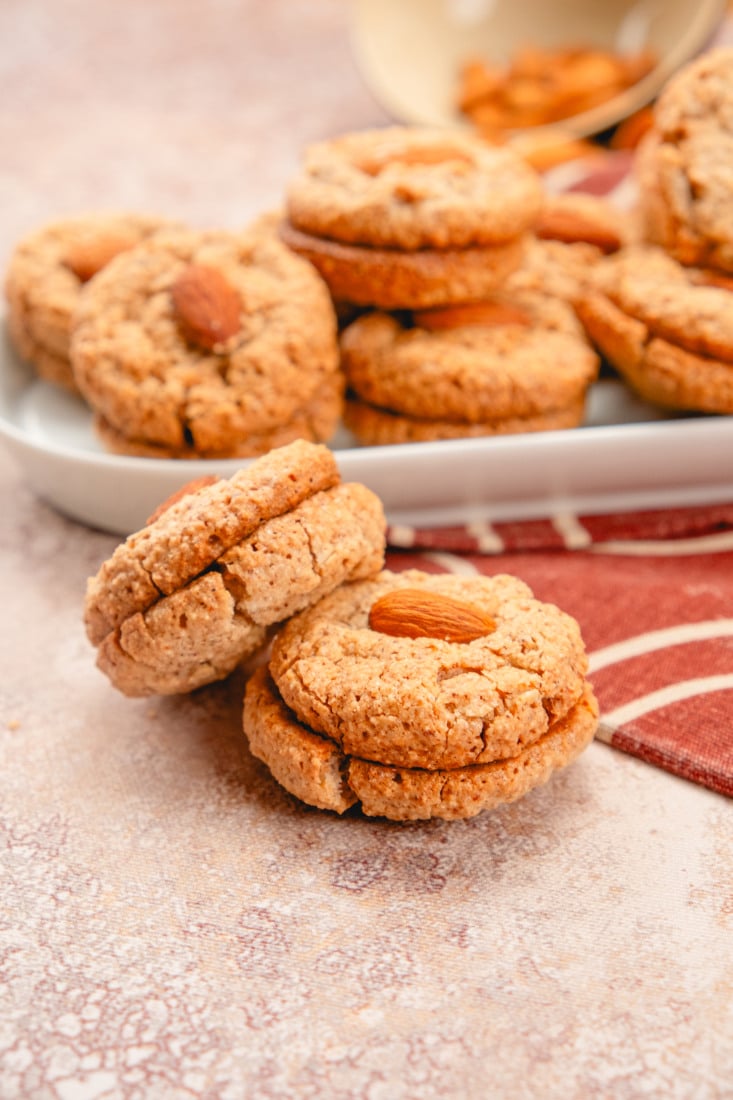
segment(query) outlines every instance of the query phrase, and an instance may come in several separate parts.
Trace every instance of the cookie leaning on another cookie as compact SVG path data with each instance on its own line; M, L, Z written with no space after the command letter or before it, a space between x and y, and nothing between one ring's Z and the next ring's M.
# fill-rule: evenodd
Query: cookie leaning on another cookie
M253 752L266 762L279 782L305 802L342 812L359 800L365 812L400 819L467 817L520 795L549 777L552 770L570 761L593 738L598 710L586 679L587 659L577 623L553 605L536 600L524 582L508 576L466 578L409 571L400 575L384 572L372 579L345 585L287 623L274 640L269 670L259 670L247 685L243 724Z
M361 484L341 484L334 456L323 446L298 441L267 454L231 478L197 487L173 500L146 527L130 536L88 581L84 620L90 641L98 648L97 663L117 688L128 695L186 692L225 676L264 643L267 627L302 609L347 579L372 576L384 564L385 522L380 500Z
M129 213L86 213L45 225L20 241L11 256L6 276L5 291L8 303L7 325L12 341L22 357L32 364L43 379L75 392L77 388L69 360L69 350L71 323L83 287L117 255L138 245L162 228L174 224L157 216Z

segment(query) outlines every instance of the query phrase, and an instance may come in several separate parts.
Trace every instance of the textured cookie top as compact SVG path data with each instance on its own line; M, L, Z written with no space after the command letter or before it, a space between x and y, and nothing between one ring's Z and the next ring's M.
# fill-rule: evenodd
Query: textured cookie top
M162 234L148 244L115 259L84 291L76 316L70 356L79 387L93 408L115 429L128 438L172 448L221 453L238 446L250 431L262 432L288 421L338 366L335 315L327 289L312 267L285 247L272 233L259 228L243 233L181 231Z
M96 645L131 614L144 611L164 595L169 595L195 577L265 521L286 512L317 492L338 484L340 479L335 459L326 447L301 440L263 456L231 477L200 488L176 501L149 525L128 537L88 582L85 606L85 622L90 640Z
M287 623L274 642L269 669L281 695L303 724L338 743L345 753L386 764L434 769L459 767L514 756L572 708L582 694L587 663L578 623L553 605L537 601L525 583L504 574L491 577L430 576L417 570L398 574L384 572L376 578L342 587ZM468 641L452 641L433 636L411 637L384 634L384 615L376 622L373 608L378 599L396 591L441 596L460 601L458 625L477 617L489 631ZM397 614L400 624L416 618L431 631L444 632L429 606L427 610L412 596L412 611Z
M657 212L652 221L664 244L685 263L710 262L731 269L733 262L733 48L719 48L706 53L688 65L669 81L655 108L653 135L644 145L641 161L642 204L663 202L664 213Z
M517 291L508 298L496 298L493 303L417 312L413 326L399 318L376 312L356 319L341 335L342 361L349 384L362 400L411 416L477 422L512 416L528 416L567 406L581 395L597 374L598 362L571 308L563 301L532 291Z
M306 607L344 581L375 575L384 564L385 520L380 498L360 483L337 484L305 498L288 511L264 520L248 535L218 557L206 571L143 611L127 616L117 630L111 631L100 642L97 664L122 692L135 695L188 691L227 674L241 659L262 644L266 627Z
M733 362L733 296L731 289L716 285L705 285L711 275L703 270L684 267L660 249L649 246L636 246L622 251L598 264L593 275L593 287L603 293L623 312L643 323L651 335L660 337L697 354Z
M463 133L426 129L394 127L355 133L311 146L306 152L303 169L287 191L287 215L292 224L303 231L345 242L413 250L423 248L458 248L480 244L489 245L513 238L534 224L542 200L538 175L510 149L494 147Z
M161 228L173 224L153 215L111 212L82 214L44 225L22 239L11 255L6 276L5 291L16 321L34 342L47 352L62 356L68 356L70 324L82 287L116 255L141 243Z

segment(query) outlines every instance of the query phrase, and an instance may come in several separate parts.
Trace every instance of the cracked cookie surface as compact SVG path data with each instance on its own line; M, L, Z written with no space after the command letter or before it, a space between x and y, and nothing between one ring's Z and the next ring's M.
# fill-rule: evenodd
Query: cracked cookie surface
M335 314L327 288L312 266L285 247L272 232L256 225L244 233L179 231L161 234L151 242L113 260L85 290L75 316L71 347L72 364L79 389L95 411L121 436L142 445L201 454L239 453L249 435L266 433L288 423L338 370ZM175 297L182 277L193 269L225 284L230 325L222 342L206 345L182 323L180 298ZM211 306L207 295L200 292L194 306Z
M510 758L541 737L578 702L584 690L587 658L577 622L558 608L535 599L527 585L512 576L472 577L429 575L413 570L398 575L385 571L375 578L345 585L287 623L274 640L269 671L284 702L310 730L335 742L343 753L383 764L410 768L449 769ZM494 620L493 632L466 644L431 638L392 637L369 627L369 611L378 598L399 588L418 589L462 601Z
M361 483L340 483L332 457L320 447L300 441L265 457L233 478L185 492L145 528L129 538L89 581L85 611L88 638L98 647L98 665L121 691L131 695L188 691L224 676L263 643L267 627L310 605L345 580L372 576L383 566L386 524L380 500ZM180 546L178 560L171 560Z
M517 799L550 779L553 772L571 763L592 740L598 721L598 706L588 684L577 703L541 737L509 759L447 770L390 767L343 753L335 743L305 727L282 700L266 669L261 668L247 682L244 712L244 726L252 753L265 763L276 780L293 795L313 806L342 813L358 803L365 814L394 820L463 819Z

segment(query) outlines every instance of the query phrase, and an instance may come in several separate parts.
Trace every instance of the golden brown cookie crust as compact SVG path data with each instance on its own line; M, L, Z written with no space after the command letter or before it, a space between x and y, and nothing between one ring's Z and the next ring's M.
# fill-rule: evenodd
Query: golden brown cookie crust
M523 237L489 247L471 247L441 250L428 248L410 252L337 242L305 233L286 222L280 226L280 234L286 245L313 264L327 284L335 299L357 305L374 306L383 309L414 309L460 302L481 300L494 292L521 263L525 245Z
M653 132L643 144L639 159L640 203L651 239L662 245L683 263L707 265L733 271L733 75L733 48L721 47L707 52L690 63L670 80L655 106Z
M349 385L361 401L410 417L481 423L508 418L537 416L578 403L597 374L598 361L571 309L561 300L528 293L512 295L511 304L521 306L534 324L470 325L430 332L403 324L399 318L376 312L359 318L341 334L342 363Z
M269 431L252 433L236 447L225 452L200 452L190 447L174 449L152 445L143 441L131 440L116 432L108 422L99 417L95 417L95 429L106 449L113 453L143 457L187 459L249 458L261 456L271 450L282 447L298 439L303 439L314 443L327 442L333 437L342 418L344 402L343 397L344 379L340 372L326 377L320 390L314 394L303 409L298 411L287 423Z
M305 803L342 814L358 802L364 814L397 820L464 819L517 799L548 780L553 772L571 763L592 740L598 722L598 706L587 682L577 703L540 738L507 760L447 770L426 770L391 767L343 754L335 743L310 731L285 705L265 668L258 669L247 683L244 712L244 728L252 753L266 764L277 782Z
M159 235L155 241L114 259L88 286L76 312L71 351L72 363L79 388L94 410L123 437L174 450L189 448L201 454L234 452L250 433L273 430L288 422L338 369L335 314L326 286L310 265L287 249L275 236L258 229L243 233L178 231ZM175 290L182 275L192 267L217 272L240 304L238 332L210 350L196 342L182 325Z
M495 147L464 133L419 128L392 127L349 134L307 148L301 173L289 186L286 205L287 218L295 228L314 235L348 243L411 251L424 248L447 249L496 244L519 236L533 225L541 204L541 186L537 174L513 150Z
M110 213L86 213L47 224L29 234L19 242L11 256L6 274L5 291L8 303L8 326L12 341L21 356L35 366L40 377L75 392L77 388L69 361L69 348L71 321L90 269L89 262L94 250L98 252L100 261L109 259L116 249L131 248L143 242L170 222L152 214ZM86 269L81 263L86 252Z
M696 281L698 272L684 267L663 251L652 247L637 246L622 251L597 265L594 277L595 287L613 301L620 310L644 324L650 333L698 355L733 362L733 296L730 290L717 286L702 285Z
M363 446L377 446L512 434L570 429L582 424L585 411L585 401L582 397L565 408L546 412L535 416L517 417L474 423L404 416L366 403L350 396L344 406L344 424Z
M653 337L643 323L628 316L606 297L596 294L583 302L579 310L589 333L602 353L641 397L665 408L725 414L733 414L733 364L697 355L661 338Z
M284 701L310 729L336 742L346 754L403 767L452 768L510 757L541 736L580 699L588 663L577 622L554 606L535 599L525 583L506 575L488 577L431 576L415 570L397 575L386 571L374 579L347 585L288 622L273 643L270 672ZM462 601L494 621L495 630L466 644L431 638L392 637L369 627L369 611L378 598L399 589L417 589Z
M85 605L85 621L90 640L95 645L133 613L145 611L162 596L171 594L209 567L221 555L254 532L265 521L289 511L315 493L338 485L340 478L334 455L325 446L299 441L267 454L231 477L182 497L154 522L128 537L88 582Z
M703 284L707 273L682 267L676 260L659 249L649 246L625 250L597 265L594 281L596 289L577 302L577 311L590 336L605 357L643 398L668 408L716 413L733 413L733 296L728 288Z

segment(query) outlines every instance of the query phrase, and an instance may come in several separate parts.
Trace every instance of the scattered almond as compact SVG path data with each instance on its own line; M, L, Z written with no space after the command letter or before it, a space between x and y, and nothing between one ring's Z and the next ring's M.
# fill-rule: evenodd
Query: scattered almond
M145 521L145 526L152 524L158 519L171 507L186 496L196 492L203 488L213 484L219 479L214 475L203 475L203 476L193 479L187 483L164 500Z
M613 224L614 216L610 210L606 210L601 200L597 200L597 210L595 196L560 195L553 197L546 202L535 227L537 238L561 241L565 243L583 242L594 245L606 253L617 251L623 243L621 228Z
M188 340L207 350L212 350L235 335L241 327L241 301L239 295L220 271L207 265L189 264L182 271L172 286L173 305L182 331Z
M460 327L472 326L493 327L505 325L531 326L531 319L525 312L509 303L495 302L485 302L433 308L417 311L413 314L414 323L419 327L431 331L445 330Z
M425 637L460 643L468 643L494 631L495 623L489 616L458 600L425 589L398 588L379 598L371 607L368 622L371 629L390 636L414 638Z
M66 249L64 263L82 282L86 282L105 267L115 256L135 246L137 238L129 234L111 233L86 234L73 240Z

